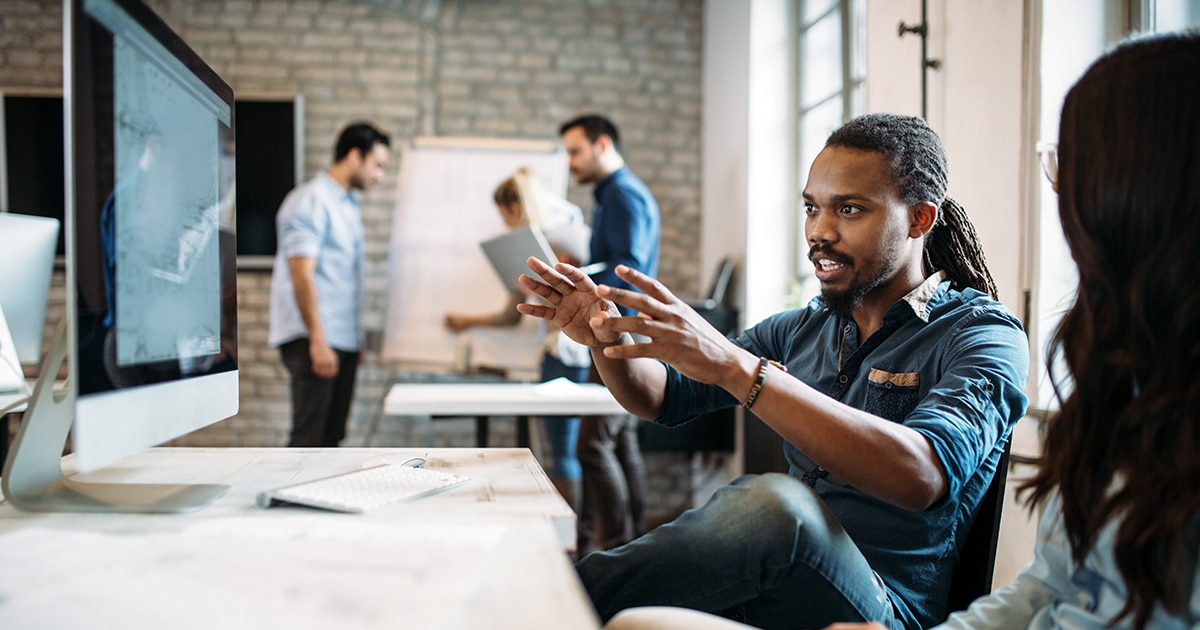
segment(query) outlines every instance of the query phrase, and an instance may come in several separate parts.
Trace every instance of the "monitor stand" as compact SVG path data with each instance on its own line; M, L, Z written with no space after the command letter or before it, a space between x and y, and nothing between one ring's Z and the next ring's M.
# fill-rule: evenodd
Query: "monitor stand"
M62 471L61 461L74 417L75 390L71 383L65 392L55 392L55 378L66 357L68 344L66 321L59 324L25 412L18 432L6 460L0 485L9 502L22 510L40 512L96 512L175 513L199 510L229 491L229 486L213 484L194 485L180 484L139 484L82 482L67 478Z

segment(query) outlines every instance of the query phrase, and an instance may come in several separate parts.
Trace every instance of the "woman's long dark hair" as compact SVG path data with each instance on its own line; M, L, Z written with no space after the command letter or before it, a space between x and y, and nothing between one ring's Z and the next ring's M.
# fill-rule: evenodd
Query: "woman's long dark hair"
M1048 363L1062 409L1048 425L1043 462L1036 476L1024 485L1031 507L1057 489L1061 495L1066 532L1074 562L1081 564L1108 523L1117 520L1113 557L1129 591L1126 603L1112 623L1131 617L1134 627L1145 628L1158 604L1168 613L1183 614L1194 586L1200 516L1200 32L1133 39L1100 58L1068 93L1061 116L1058 191L1062 228L1079 272L1078 294L1052 339ZM1053 373L1059 358L1070 376Z

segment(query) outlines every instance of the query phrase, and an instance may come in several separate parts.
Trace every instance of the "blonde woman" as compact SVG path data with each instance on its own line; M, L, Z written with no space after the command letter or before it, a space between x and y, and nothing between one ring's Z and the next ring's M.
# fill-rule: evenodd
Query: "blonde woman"
M585 223L581 209L567 200L549 194L529 169L523 167L497 187L492 197L506 226L511 230L531 224L541 230L560 261L579 266L588 262L590 230ZM550 450L550 460L544 463L551 481L573 508L578 507L582 471L576 452L580 418L576 417L546 417L541 419L544 441ZM574 382L586 382L591 359L588 349L564 336L555 325L548 323L540 372L540 380L545 381L564 376ZM502 309L492 313L478 314L448 313L444 319L445 327L456 332L479 326L494 327L515 326L522 316L515 308L527 298L522 292L513 292Z

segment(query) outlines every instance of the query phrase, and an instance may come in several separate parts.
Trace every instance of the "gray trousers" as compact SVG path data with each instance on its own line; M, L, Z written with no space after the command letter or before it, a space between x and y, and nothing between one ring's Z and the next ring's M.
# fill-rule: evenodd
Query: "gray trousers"
M283 363L291 376L291 397L293 416L292 430L289 442L289 447L336 447L345 436L347 420L353 399L359 353L334 349L338 359L338 374L332 379L320 378L313 373L307 337L285 343L279 347Z
M580 551L610 549L627 543L645 531L644 503L647 492L646 472L638 441L637 430L641 420L629 414L619 414L606 416L582 416L577 447L577 455L582 469L583 489L583 511L580 530ZM601 382L593 366L589 378L590 382Z

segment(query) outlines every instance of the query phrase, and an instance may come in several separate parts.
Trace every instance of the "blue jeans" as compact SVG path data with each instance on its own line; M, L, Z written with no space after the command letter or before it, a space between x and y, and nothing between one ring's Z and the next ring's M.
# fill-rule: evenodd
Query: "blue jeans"
M786 474L744 475L718 491L706 505L694 509L624 546L588 555L576 564L577 572L604 622L625 608L652 605L679 606L733 617L760 628L820 628L837 621L875 621L898 629L888 591L821 499L806 484Z
M579 416L549 416L541 418L543 433L551 458L546 467L547 476L571 480L581 479L582 471L576 452L580 421ZM539 379L543 382L564 376L575 383L587 382L588 367L568 367L551 354L543 354Z

